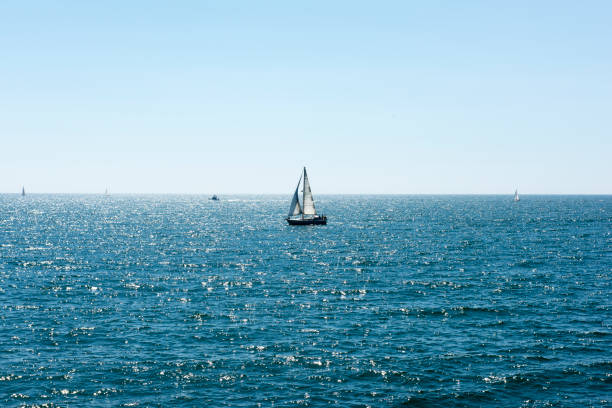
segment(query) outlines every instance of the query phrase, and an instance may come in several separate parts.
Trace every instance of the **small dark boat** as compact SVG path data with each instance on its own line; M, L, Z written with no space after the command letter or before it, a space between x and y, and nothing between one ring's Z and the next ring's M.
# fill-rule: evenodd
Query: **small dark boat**
M291 225L327 225L327 217L324 215L318 215L314 205L314 201L305 167L304 168L303 173L300 177L290 206L290 210L286 221ZM303 191L302 205L300 205L298 192L303 177Z
M26 195L25 191L25 187L22 187L22 190L21 195L24 196Z
M210 197L210 200L215 201L219 201L219 199L217 195L212 195L214 196Z

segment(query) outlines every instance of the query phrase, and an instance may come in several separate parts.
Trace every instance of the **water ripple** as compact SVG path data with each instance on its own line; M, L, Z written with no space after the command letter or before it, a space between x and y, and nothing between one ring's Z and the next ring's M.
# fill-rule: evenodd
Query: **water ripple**
M299 228L284 225L287 197L234 197L217 203L198 196L114 196L0 195L0 401L3 406L328 406L489 406L493 407L608 406L612 400L611 252L612 198L604 197L525 196L519 204L504 196L321 196L317 203L330 218L327 227Z

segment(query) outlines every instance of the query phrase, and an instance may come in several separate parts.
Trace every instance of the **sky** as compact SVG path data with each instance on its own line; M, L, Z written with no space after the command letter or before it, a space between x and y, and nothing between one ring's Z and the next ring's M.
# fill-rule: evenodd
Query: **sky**
M104 1L99 2L3 0L0 5L0 192L59 193L156 193L225 194L236 193L292 193L305 165L315 194L368 193L391 194L512 194L517 187L522 194L612 194L612 2L606 1L337 1Z

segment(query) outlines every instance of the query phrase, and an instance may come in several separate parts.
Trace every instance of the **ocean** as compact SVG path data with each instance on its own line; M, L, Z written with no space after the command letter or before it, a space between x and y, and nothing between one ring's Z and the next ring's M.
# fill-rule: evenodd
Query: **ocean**
M288 407L292 406L389 407L598 407L612 406L612 196L524 196L515 204L510 196L315 196L317 209L329 217L327 226L288 226L284 220L291 196L221 196L219 203L197 195L30 195L0 194L0 405L4 407L107 407L111 406L166 407Z

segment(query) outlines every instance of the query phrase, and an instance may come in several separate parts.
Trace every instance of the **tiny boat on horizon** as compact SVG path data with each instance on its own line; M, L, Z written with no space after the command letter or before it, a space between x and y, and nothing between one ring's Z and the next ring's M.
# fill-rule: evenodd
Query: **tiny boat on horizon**
M208 199L214 201L219 201L219 199L217 195L213 195L213 196Z
M520 201L519 194L518 196L518 191L516 188L514 196L514 201L516 202Z

